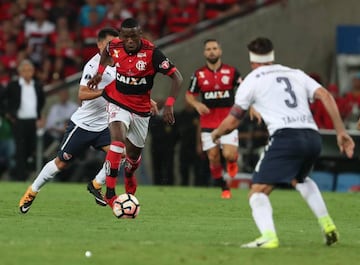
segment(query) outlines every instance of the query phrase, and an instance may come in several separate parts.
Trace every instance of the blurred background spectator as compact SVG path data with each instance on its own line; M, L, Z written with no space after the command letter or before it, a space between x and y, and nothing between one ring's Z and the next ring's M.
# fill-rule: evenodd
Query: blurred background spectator
M106 12L106 6L102 5L99 1L100 0L86 0L86 3L80 7L79 13L78 18L79 16L79 20L80 26L85 27L92 26L90 25L101 23L104 18L105 18ZM94 17L96 17L95 21Z
M49 35L55 31L55 25L47 19L47 12L42 5L35 5L32 10L32 17L26 20L24 27L26 42L27 40L27 46L26 50L27 54L27 57L31 59L37 70L38 76L41 81L46 82L50 73L51 69L51 63L48 57L48 50L47 48Z
M348 92L344 94L343 101L343 110L346 128L355 130L356 128L357 121L359 120L360 112L360 73L356 73L352 78L351 83L351 87Z
M35 66L28 60L24 60L19 63L18 70L19 77L9 83L5 91L5 95L3 96L5 112L5 117L11 122L12 128L12 132L14 136L16 149L15 154L15 161L16 165L14 174L11 175L12 180L21 180L23 181L28 179L32 170L35 170L30 165L34 165L35 157L37 124L41 117L41 112L45 102L45 97L42 84L35 79Z
M44 140L44 148L46 149L44 155L46 158L51 159L55 156L54 151L58 150L61 141L65 132L66 127L71 116L77 109L79 105L70 99L69 91L66 89L62 89L57 92L58 101L51 106L48 114L46 118Z
M150 148L152 164L152 168L153 184L158 185L174 185L174 162L175 146L177 139L176 125L173 126L165 123L163 120L162 113L164 104L164 100L156 100L159 111L159 115L155 115L150 118L149 127L149 134L151 139Z
M208 186L210 181L210 173L206 154L202 150L200 138L199 115L195 109L185 101L183 109L175 114L177 132L178 138L177 143L179 147L179 163L180 185L185 186L191 185L200 186Z
M0 83L0 180L3 173L13 168L14 164L13 160L15 151L15 146L10 123L5 117L5 111L6 113L5 104L6 104L5 99L5 86Z

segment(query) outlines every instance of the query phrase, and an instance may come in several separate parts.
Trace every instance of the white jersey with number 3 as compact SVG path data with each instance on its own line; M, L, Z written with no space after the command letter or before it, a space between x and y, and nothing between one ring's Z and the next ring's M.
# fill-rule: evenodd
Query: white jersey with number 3
M71 120L77 125L81 128L89 131L98 132L103 130L108 127L108 114L106 110L107 101L101 96L91 100L84 100L81 105L76 112L72 115ZM80 83L81 86L87 86L87 83L97 72L100 61L100 54L95 54L87 63L84 68L82 76ZM115 79L116 71L115 67L107 66L103 74L101 82L98 85L98 89L102 89L109 84Z
M277 129L288 128L306 128L319 130L313 118L309 105L309 100L313 99L315 90L322 86L300 70L287 67L277 64L258 67L255 69L246 77L237 90L235 100L235 104L246 110L252 105L261 115L271 136Z

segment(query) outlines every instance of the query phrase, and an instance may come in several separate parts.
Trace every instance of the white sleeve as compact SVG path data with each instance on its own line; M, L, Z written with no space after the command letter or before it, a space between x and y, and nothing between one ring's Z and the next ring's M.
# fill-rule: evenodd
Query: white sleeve
M306 88L309 100L312 101L314 98L314 94L317 89L323 86L320 84L315 80L303 72L301 71L303 75L304 85L305 89Z
M253 102L253 97L255 89L253 85L253 84L251 76L246 77L244 80L239 86L237 89L235 97L235 104L239 106L244 110L247 110Z
M87 86L88 81L97 73L98 67L98 63L97 63L92 60L90 60L85 66L83 70L82 76L80 81L80 85L83 86Z

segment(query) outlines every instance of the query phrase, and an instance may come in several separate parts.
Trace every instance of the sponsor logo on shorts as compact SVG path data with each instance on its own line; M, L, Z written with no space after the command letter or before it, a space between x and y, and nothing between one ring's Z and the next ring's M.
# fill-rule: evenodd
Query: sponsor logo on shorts
M72 155L65 152L64 151L63 156L64 160L70 160L72 157Z

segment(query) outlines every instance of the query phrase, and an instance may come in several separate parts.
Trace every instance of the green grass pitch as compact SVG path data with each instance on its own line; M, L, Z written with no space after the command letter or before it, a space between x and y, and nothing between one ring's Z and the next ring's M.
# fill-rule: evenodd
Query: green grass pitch
M220 190L213 188L193 188L171 187L139 186L137 194L141 207L140 215L135 219L115 219L110 208L97 206L91 196L86 190L86 184L70 184L50 183L42 189L29 212L25 215L18 213L18 202L29 183L0 182L0 264L7 265L61 265L103 264L160 265L210 264L219 265L248 265L289 264L293 265L316 264L332 265L357 264L360 258L360 194L325 193L324 196L331 214L337 225L340 235L340 243L331 247L324 246L322 236L317 222L297 192L282 190L275 191L270 198L272 202L275 222L281 246L275 250L252 249L240 249L240 245L254 239L259 235L251 216L246 190L233 190L233 198L229 200L220 200ZM93 252L90 258L84 257L87 250ZM118 186L118 192L123 191L123 186Z

